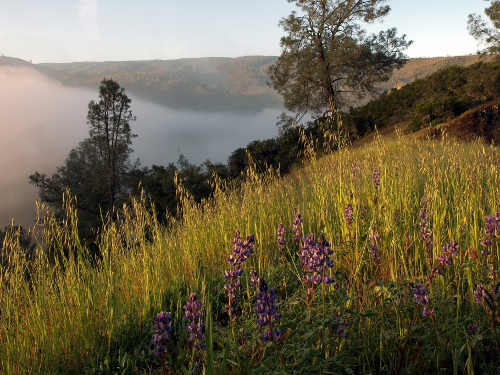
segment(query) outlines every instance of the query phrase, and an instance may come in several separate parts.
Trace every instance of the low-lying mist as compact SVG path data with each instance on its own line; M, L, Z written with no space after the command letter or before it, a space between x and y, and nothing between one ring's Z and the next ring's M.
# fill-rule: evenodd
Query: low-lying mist
M55 172L57 166L62 165L69 151L88 135L86 120L88 102L98 97L98 88L92 90L66 87L29 68L9 67L0 67L0 197L0 226L7 225L13 217L17 224L32 225L37 190L28 183L28 176L35 171L50 174ZM134 133L139 135L133 142L134 158L139 158L142 165L163 164L176 161L182 152L190 162L198 163L208 159L218 162L225 162L232 151L245 145L252 140L273 137L277 132L275 125L280 109L268 109L256 114L191 112L175 110L132 97L132 110L138 119L131 124Z

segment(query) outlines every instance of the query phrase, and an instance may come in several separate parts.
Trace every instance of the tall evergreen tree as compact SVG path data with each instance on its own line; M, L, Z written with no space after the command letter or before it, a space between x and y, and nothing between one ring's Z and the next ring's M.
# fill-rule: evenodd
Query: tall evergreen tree
M104 79L101 83L99 91L99 99L97 102L93 101L89 102L87 121L90 127L89 133L90 137L90 142L96 147L100 161L105 167L105 172L103 176L109 195L109 203L111 207L122 197L124 187L123 178L130 168L129 157L133 150L131 149L132 140L136 135L132 134L130 126L130 122L136 120L130 109L131 100L125 93L118 83L110 79Z
M132 167L130 160L132 139L136 136L131 131L130 122L136 120L130 108L131 100L117 82L110 79L104 79L101 83L99 90L99 99L90 101L88 108L87 122L89 126L89 138L85 139L74 149L68 155L63 166L57 168L57 172L51 176L36 172L30 176L30 182L38 188L40 199L53 207L58 214L62 213L63 201L63 193L68 189L76 198L82 225L85 232L97 223L101 214L104 214L127 199L130 188L127 180Z

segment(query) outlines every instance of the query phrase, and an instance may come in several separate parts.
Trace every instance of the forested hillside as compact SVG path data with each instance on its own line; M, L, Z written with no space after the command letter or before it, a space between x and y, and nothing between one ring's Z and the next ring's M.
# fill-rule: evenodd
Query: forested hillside
M500 63L480 63L468 67L452 66L441 70L425 78L399 88L396 88L363 106L352 110L345 118L349 128L359 137L376 128L381 129L397 124L404 127L410 131L416 131L422 128L431 127L452 120L467 111L493 100L498 99L500 92Z

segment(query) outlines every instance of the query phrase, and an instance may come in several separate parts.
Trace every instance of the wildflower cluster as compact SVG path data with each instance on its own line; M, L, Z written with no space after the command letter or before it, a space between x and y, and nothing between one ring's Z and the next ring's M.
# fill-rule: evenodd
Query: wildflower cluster
M252 270L251 273L251 282L257 287L257 291L255 299L254 311L257 315L257 321L260 331L265 330L260 338L264 341L268 341L279 342L281 334L281 332L278 327L281 316L278 311L275 300L277 292L274 288L269 288L266 282L263 278L257 276L256 272Z
M326 240L316 242L314 237L311 233L305 240L303 246L299 250L298 254L304 274L304 279L306 286L306 293L308 301L313 295L315 286L322 283L325 284L329 284L334 281L326 274L328 269L334 266L331 257L333 252Z
M187 322L187 330L189 334L188 342L192 344L194 348L200 349L204 349L205 346L204 341L204 324L202 320L201 303L197 298L196 294L191 293L188 298L187 302L183 308L185 312L184 318Z
M380 255L377 243L381 236L372 229L374 228L370 228L369 237L369 249L371 257L376 265L380 264Z
M298 213L294 221L293 226L293 231L297 232L296 233L296 241L299 243L301 239L301 231L300 233L301 226L303 222L302 218L300 213Z
M472 323L468 325L466 331L467 335L470 337L474 336L477 332L478 330L478 326Z
M348 324L347 323L342 314L343 313L338 312L333 315L336 321L336 331L335 331L338 336L344 338L347 336L346 330L345 330Z
M427 201L425 197L422 197L421 202L421 208L419 213L420 221L420 230L421 238L423 241L426 249L429 253L432 246L432 233L430 228L430 224L427 212Z
M422 315L424 316L428 316L432 315L433 311L430 307L431 300L429 296L429 292L428 289L423 286L419 284L416 284L414 288L413 287L412 292L414 296L414 300L415 302L423 307Z
M374 168L373 171L373 184L377 190L380 185L380 170L378 168Z
M283 224L279 224L278 228L277 229L277 242L281 253L281 257L283 261L284 259L284 252L285 238L286 230Z
M230 316L230 319L233 319L233 314L235 307L236 295L236 291L241 285L240 279L242 272L241 264L247 260L250 255L254 253L254 244L255 242L253 234L247 237L246 241L242 240L238 231L237 231L234 238L232 252L229 258L230 269L225 271L224 277L227 282L224 286L228 294L228 303L226 307Z
M344 217L349 231L351 231L351 227L353 222L353 208L351 204L349 202L344 209Z
M495 216L485 216L485 239L480 243L483 247L482 254L487 257L490 253L490 249L496 242L500 241L500 212L496 212Z
M445 269L451 265L454 257L458 256L460 245L455 241L451 241L446 245L442 247L441 251L441 255L437 256L438 263L433 267L430 275L428 280L432 280L436 275L441 275Z
M453 257L457 256L459 252L459 245L456 241L452 241L446 245L442 247L442 254L438 256L437 255L438 265L432 269L432 276L437 273L441 275L445 268L451 265Z
M451 241L450 243L442 247L442 253L443 255L437 257L439 264L443 266L444 267L448 266L452 264L452 259L453 257L458 255L459 249L459 244L455 241Z
M492 314L496 315L498 311L498 305L496 293L498 293L498 289L495 289L495 291L489 292L482 284L478 284L475 289L473 293L475 303L484 306L482 307L487 307ZM496 286L499 288L500 286Z
M163 356L167 351L167 344L173 330L170 313L162 311L156 315L153 319L154 323L154 332L152 343L154 347L154 354L159 357Z
M476 286L476 288L473 293L474 298L474 302L477 304L484 304L485 300L487 296L486 290L483 285L480 284Z

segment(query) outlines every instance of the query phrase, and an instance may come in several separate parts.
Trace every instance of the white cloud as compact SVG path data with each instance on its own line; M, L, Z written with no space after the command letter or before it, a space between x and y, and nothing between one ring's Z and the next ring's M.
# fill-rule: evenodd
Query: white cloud
M77 6L79 18L83 33L85 34L84 37L89 40L100 40L100 35L98 23L98 7L97 0L80 0Z

